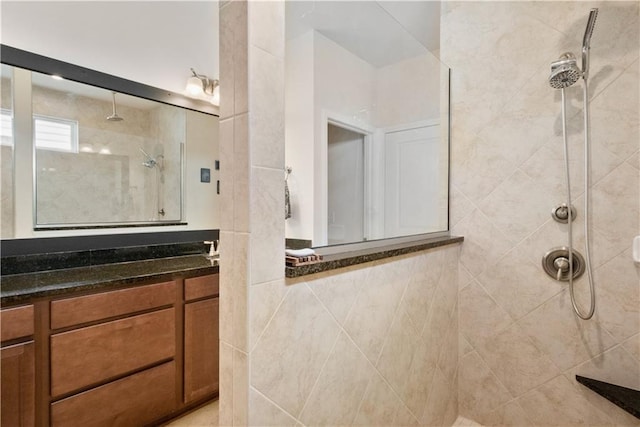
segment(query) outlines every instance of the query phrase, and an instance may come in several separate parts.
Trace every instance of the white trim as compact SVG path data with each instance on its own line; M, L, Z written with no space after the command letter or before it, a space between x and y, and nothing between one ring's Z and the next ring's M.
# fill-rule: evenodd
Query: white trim
M376 129L367 125L358 122L352 118L342 114L323 109L319 112L321 116L320 125L320 137L314 151L314 179L316 183L314 190L314 208L315 212L313 234L313 241L315 246L326 246L328 229L328 125L331 124L364 135L365 153L365 163L371 159L366 147L372 144ZM370 187L365 181L365 200L364 213L368 211L368 204L371 200ZM365 219L364 228L365 234L370 235L370 223ZM370 169L370 165L365 164L365 176Z

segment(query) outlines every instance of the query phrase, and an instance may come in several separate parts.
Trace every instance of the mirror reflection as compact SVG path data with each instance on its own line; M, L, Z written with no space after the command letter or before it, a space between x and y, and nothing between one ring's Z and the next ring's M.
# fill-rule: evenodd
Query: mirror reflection
M179 222L182 218L182 145L185 140L186 110L179 108L66 80L55 80L50 76L32 72L33 135L36 154L36 226L118 223L160 221Z
M219 174L215 167L218 156L218 119L216 115L125 94L2 64L1 101L2 132L0 165L2 206L0 220L2 239L31 238L40 235L73 235L76 229L88 229L124 227L174 226L178 229L197 230L217 227L216 204L219 198L215 187Z
M12 218L13 214L13 155L14 137L11 123L13 118L12 83L12 68L2 63L0 71L0 118L1 122L0 135L0 202L1 208L0 217L4 219L0 222L0 236L2 239L13 237L14 233L13 221L5 221L4 218L8 218Z
M286 3L285 162L293 169L287 181L290 193L291 216L286 222L286 238L311 240L314 247L444 231L448 228L448 96L449 69L438 60L439 32L439 2L292 1Z

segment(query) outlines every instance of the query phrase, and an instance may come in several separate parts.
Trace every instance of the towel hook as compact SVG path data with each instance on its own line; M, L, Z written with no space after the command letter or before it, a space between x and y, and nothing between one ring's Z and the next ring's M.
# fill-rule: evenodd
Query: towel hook
M286 167L285 168L285 181L287 180L289 176L292 171L292 167L288 166Z

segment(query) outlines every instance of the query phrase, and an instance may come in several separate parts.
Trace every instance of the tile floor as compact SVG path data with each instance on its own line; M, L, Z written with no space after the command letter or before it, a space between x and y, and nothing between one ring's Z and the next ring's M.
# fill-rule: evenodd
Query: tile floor
M164 427L218 427L218 400L214 401L205 405L165 425ZM461 416L459 416L451 427L482 427L482 425Z
M218 405L219 401L216 400L192 411L177 419L176 419L165 425L165 427L218 427Z

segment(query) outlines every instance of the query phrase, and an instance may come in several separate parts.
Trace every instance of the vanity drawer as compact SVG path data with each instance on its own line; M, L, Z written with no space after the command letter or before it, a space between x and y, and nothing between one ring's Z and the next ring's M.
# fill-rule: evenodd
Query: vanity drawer
M176 299L176 282L171 281L155 284L89 295L58 300L51 302L51 328L56 329L108 318L135 312L173 304Z
M17 307L4 309L0 311L0 328L1 341L5 341L30 336L34 334L34 306L31 305Z
M219 293L219 274L209 275L185 279L185 301L189 301L200 298L212 296L217 296Z
M51 393L53 397L62 395L150 365L157 362L174 357L176 344L175 308L162 310L57 334L51 336Z
M51 425L56 426L85 426L141 426L149 424L174 410L176 406L175 368L175 362L172 361L90 390L59 401L51 405Z

